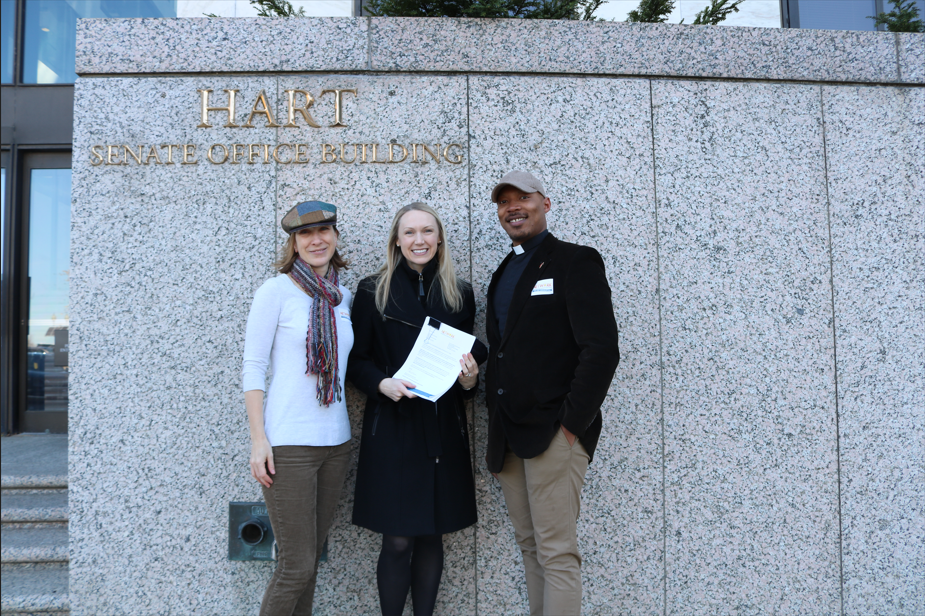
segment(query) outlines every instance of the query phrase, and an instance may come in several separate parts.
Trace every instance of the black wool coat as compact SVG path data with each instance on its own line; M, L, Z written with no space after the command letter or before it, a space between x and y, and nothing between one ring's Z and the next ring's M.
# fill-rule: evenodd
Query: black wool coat
M486 379L489 425L486 461L490 472L501 472L507 445L520 458L529 459L544 453L562 425L577 436L592 459L602 428L601 408L619 362L618 333L603 260L595 249L561 241L549 234L535 250L515 288L507 316L505 331L501 332L495 317L493 295L501 275L510 258L510 253L494 274L488 292L487 332L490 348ZM552 285L552 293L533 293L540 280Z
M355 341L348 361L347 378L367 395L362 430L352 523L380 533L407 536L450 533L474 524L477 518L468 429L464 401L475 396L476 388L465 392L458 382L435 403L418 398L392 401L378 391L379 382L394 375L406 360L427 316L472 334L475 317L475 303L471 287L465 287L463 310L453 313L443 306L439 284L435 279L436 262L432 260L421 276L403 261L392 277L389 300L383 316L375 307L375 276L361 280L355 295L352 312ZM477 340L472 352L479 364L487 359L487 348ZM419 298L420 282L425 286L426 308Z

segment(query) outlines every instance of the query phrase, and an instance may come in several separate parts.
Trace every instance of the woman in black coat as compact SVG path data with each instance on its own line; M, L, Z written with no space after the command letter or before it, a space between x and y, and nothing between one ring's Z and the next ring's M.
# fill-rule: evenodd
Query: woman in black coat
M474 328L475 304L471 286L456 277L438 213L423 203L413 203L396 212L387 243L387 262L377 275L362 280L357 288L352 313L355 340L348 364L347 378L368 395L364 416L352 523L383 534L383 542L377 568L377 579L383 616L401 615L410 585L414 616L429 616L433 612L443 566L442 534L458 531L475 523L477 515L464 400L475 397L478 380L478 365L487 359L487 348L477 340L471 352L460 358L461 371L455 384L435 403L414 396L412 383L391 378L408 357L427 316L471 334Z

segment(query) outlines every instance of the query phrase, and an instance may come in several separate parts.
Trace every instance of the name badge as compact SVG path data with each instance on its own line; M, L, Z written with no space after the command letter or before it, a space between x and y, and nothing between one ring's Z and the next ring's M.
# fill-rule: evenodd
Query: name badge
M531 296L546 295L553 295L553 279L546 279L538 281L531 292Z

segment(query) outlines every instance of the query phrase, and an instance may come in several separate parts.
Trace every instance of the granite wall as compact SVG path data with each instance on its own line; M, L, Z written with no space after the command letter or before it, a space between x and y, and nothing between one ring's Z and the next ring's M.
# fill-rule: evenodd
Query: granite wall
M316 197L339 204L344 253L352 260L347 286L376 270L393 210L413 200L427 200L444 215L458 269L475 284L483 336L485 286L509 247L487 195L500 175L516 167L542 176L553 204L549 223L556 236L600 249L606 262L624 355L604 407L605 431L584 491L580 523L586 614L822 614L910 616L925 613L925 98L925 35L559 22L313 18L299 19L81 20L78 31L72 219L70 460L71 610L75 615L256 614L272 563L227 561L227 502L261 499L247 466L249 447L240 381L244 326L253 291L270 275L281 215L296 201ZM453 616L527 613L522 567L499 487L483 465L486 408L482 397L470 407L480 520L477 526L446 537L447 561L437 612ZM379 537L349 524L353 479L351 472L319 578L317 614L376 614L375 566ZM200 128L200 89L212 89L210 106L226 105L225 89L238 89L238 124L243 124L262 91L278 124L287 121L287 90L305 89L318 99L310 111L321 127L267 127L266 113L255 115L255 128L224 127L223 112L210 112L212 128ZM342 143L378 143L380 161L400 144L428 163L322 162ZM209 163L205 153L213 143L244 144L238 163ZM457 144L438 163L414 144ZM357 91L342 94L342 127L333 127L333 89ZM126 144L160 153L139 163L118 146ZM358 436L362 395L349 390L352 421ZM308 163L285 163L295 150L279 144L303 144ZM183 150L169 145L197 144L184 165Z

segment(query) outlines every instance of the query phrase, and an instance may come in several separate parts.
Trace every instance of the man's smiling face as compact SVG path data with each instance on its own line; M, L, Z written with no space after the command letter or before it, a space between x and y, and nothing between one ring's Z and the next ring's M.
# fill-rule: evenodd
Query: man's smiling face
M546 214L551 208L551 201L538 192L526 193L512 186L507 186L498 194L497 211L500 223L511 239L514 245L518 245L531 239L547 228Z

